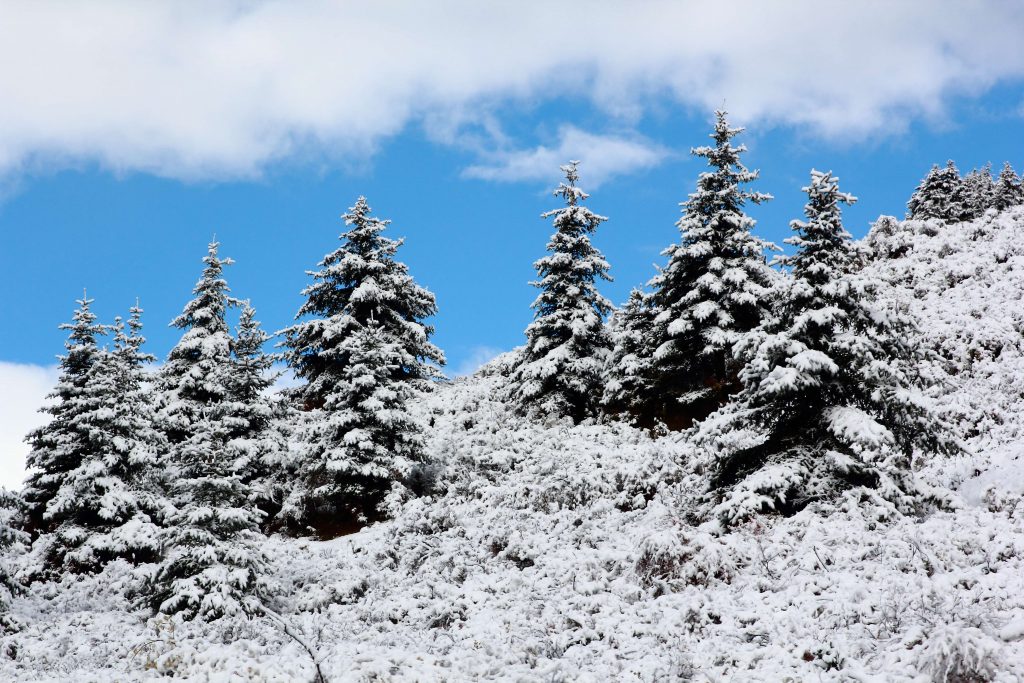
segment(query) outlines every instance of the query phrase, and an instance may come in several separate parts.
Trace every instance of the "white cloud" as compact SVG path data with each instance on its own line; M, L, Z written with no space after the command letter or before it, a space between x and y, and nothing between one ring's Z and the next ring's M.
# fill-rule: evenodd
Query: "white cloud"
M669 98L677 104L706 111L726 102L738 121L796 124L827 136L857 137L880 131L897 131L914 117L941 118L948 95L980 93L1000 81L1024 76L1024 4L1003 1L907 0L900 2L742 1L711 3L664 0L639 3L547 2L481 3L469 0L439 2L337 2L332 0L175 2L11 0L0 9L0 172L89 162L117 170L139 170L183 178L219 178L257 175L271 162L314 155L342 161L360 158L411 121L443 120L449 113L473 121L479 111L498 116L511 99L528 106L561 96L588 98L624 122Z
M25 475L25 459L30 449L23 439L30 430L45 423L48 417L38 412L57 381L57 368L0 361L0 485L10 489L21 488Z
M470 350L470 352L455 369L454 376L467 376L472 374L504 352L502 349L486 346L477 346Z
M539 146L533 149L495 152L490 161L465 168L464 176L489 180L510 181L533 180L558 181L558 168L571 159L581 160L581 183L585 188L596 187L614 175L624 174L656 166L668 156L667 150L642 138L591 134L571 126L560 128L557 147Z

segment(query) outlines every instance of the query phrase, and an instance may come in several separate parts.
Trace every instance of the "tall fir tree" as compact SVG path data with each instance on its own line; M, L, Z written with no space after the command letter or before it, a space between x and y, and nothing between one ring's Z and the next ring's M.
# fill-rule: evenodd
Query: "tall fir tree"
M24 525L24 502L19 494L0 487L0 635L16 631L21 625L18 619L11 614L11 603L14 597L21 592L22 587L16 578L16 566L15 557L24 551L30 540L29 535L21 529Z
M395 483L400 483L423 457L418 425L400 413L412 390L428 389L431 381L442 377L436 366L444 363L444 354L428 340L434 329L423 321L437 312L434 295L413 280L406 265L393 258L404 241L388 239L382 233L390 222L373 217L364 196L342 217L349 229L341 234L342 246L324 257L317 270L309 273L315 281L302 292L306 298L296 317L299 322L282 332L283 356L298 378L306 381L291 394L305 411L303 433L298 440L303 451L297 455L297 485L291 493L285 511L304 528L313 528L323 537L350 531L384 513L381 506Z
M1010 207L1024 204L1024 188L1020 179L1009 162L1005 162L997 180L993 191L992 206L1000 212Z
M648 418L652 413L653 392L651 386L649 363L654 316L650 295L639 289L633 289L626 303L613 314L610 325L613 346L606 368L602 406L606 415L624 416L645 426L651 426Z
M964 183L954 162L950 159L944 168L935 164L913 193L907 205L907 218L919 220L936 219L947 222L961 221L965 212L965 194Z
M230 388L225 418L230 428L229 450L234 460L234 468L251 491L254 501L265 514L265 519L271 522L279 511L287 489L287 480L290 475L289 468L286 419L288 415L285 404L271 389L278 375L272 371L274 358L263 350L270 338L255 317L255 310L249 302L244 301L232 345L232 356Z
M262 535L258 530L263 514L253 505L249 488L233 466L233 455L227 445L231 437L229 423L221 418L217 406L211 405L203 409L188 438L176 448L172 491L175 508L162 535L163 557L151 576L146 598L153 610L167 614L180 614L185 620L198 619L211 621L227 616L259 614L273 588L267 577L266 559L261 549Z
M257 613L267 591L259 529L263 517L243 479L238 454L229 444L242 430L245 422L234 400L239 374L231 353L233 345L226 316L229 309L240 302L230 297L222 269L233 261L219 258L217 242L210 243L202 275L193 291L194 297L171 324L184 331L181 339L170 353L160 376L162 406L159 417L167 439L172 480L170 491L173 507L160 538L163 557L150 576L147 599L153 608L164 613L181 613L185 619L199 618L211 621L225 615Z
M87 406L86 400L91 370L103 353L97 344L97 337L107 334L109 327L96 323L97 317L89 308L94 301L83 295L73 316L73 323L61 324L60 329L69 330L69 337L65 343L66 353L59 359L60 374L57 385L48 397L53 402L42 410L52 417L47 424L31 432L27 438L31 450L27 457L28 475L23 493L27 508L28 527L34 533L53 531L60 521L47 516L47 510L69 473L75 470L92 449L88 427L78 419Z
M526 329L527 342L513 380L520 408L530 414L569 416L576 422L596 414L601 395L602 373L612 344L603 320L613 307L597 290L596 283L599 279L610 281L609 266L603 256L591 243L590 236L605 219L581 204L588 196L578 185L577 161L561 167L566 178L553 193L566 201L564 207L544 213L543 218L553 218L555 231L547 245L548 255L533 264L540 279L533 284L542 291L532 305L535 313L533 322Z
M933 415L917 384L915 352L909 345L911 321L899 313L875 307L875 285L855 274L859 254L842 224L840 206L856 201L851 195L839 191L835 176L812 170L804 221L793 221L795 255L780 259L793 275L776 314L756 333L739 342L736 353L747 360L741 376L744 385L734 402L709 419L699 430L698 439L710 452L712 481L720 501L715 511L722 524L731 525L754 513L770 510L793 512L813 501L837 497L848 489L871 490L903 512L921 502L921 492L911 472L911 457L916 447L937 450L952 448L942 423Z
M682 204L684 214L677 224L682 240L663 251L669 262L649 283L655 315L652 333L652 351L648 368L653 416L673 428L685 427L715 411L738 388L737 375L739 367L733 360L730 348L746 333L758 326L765 313L765 306L776 276L765 260L764 251L775 247L751 234L755 221L743 211L746 203L761 204L772 196L742 188L757 178L759 172L747 170L739 159L746 146L733 146L731 140L744 130L730 127L724 111L717 111L712 146L694 148L692 154L705 158L711 170L699 174L696 191Z
M51 530L39 538L33 550L41 566L76 572L96 571L113 559L122 558L134 563L151 561L158 556L157 523L166 509L159 491L160 466L158 455L159 436L155 428L143 364L154 359L140 349L145 340L141 335L141 307L131 308L128 331L120 317L113 326L114 346L112 351L102 350L87 372L85 384L78 400L80 408L75 418L76 428L86 435L87 444L76 467L65 474L45 514Z
M963 209L960 220L973 220L982 216L987 210L993 206L994 200L995 187L991 171L990 162L981 169L974 169L963 179Z
M171 325L183 331L182 337L170 352L158 378L159 402L158 420L173 452L174 446L186 440L208 406L220 404L230 398L231 337L226 315L229 309L239 305L239 301L229 295L229 289L222 270L234 260L218 257L219 243L211 242L203 262L205 266L200 279L193 290L194 298L187 303L182 313L172 321Z
M348 359L326 399L323 409L306 415L301 474L306 487L294 504L307 506L306 517L323 537L352 531L368 521L379 518L387 496L409 478L422 457L424 447L420 427L407 410L414 391L412 383L394 380L394 369L407 352L382 328L369 324L349 332L336 349Z

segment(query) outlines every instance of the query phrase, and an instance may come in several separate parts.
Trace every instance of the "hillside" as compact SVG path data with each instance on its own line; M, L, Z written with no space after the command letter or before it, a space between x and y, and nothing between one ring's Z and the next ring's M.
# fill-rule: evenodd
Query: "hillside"
M921 369L933 382L939 404L961 432L967 450L961 457L916 462L919 477L947 494L949 505L922 518L893 517L886 509L861 505L853 493L835 504L814 503L790 519L764 515L723 536L699 518L702 473L688 469L693 448L684 433L657 437L621 424L539 425L516 417L499 397L509 359L500 357L473 377L454 381L417 403L443 495L411 501L391 520L326 543L273 536L267 543L278 591L275 606L292 635L272 619L191 624L134 609L124 594L144 569L114 562L102 574L34 585L12 608L24 629L0 640L0 679L23 681L126 681L175 677L216 681L314 680L313 661L300 642L319 654L326 680L720 681L845 680L1012 681L1024 677L1024 242L1024 206L966 223L881 221L863 244L875 257L867 268L890 285L889 295L919 316L922 345L931 352Z

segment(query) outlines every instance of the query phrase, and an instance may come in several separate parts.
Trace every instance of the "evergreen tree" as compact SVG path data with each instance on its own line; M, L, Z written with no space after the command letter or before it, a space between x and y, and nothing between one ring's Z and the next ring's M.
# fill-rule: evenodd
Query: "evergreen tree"
M995 188L991 172L991 164L986 164L981 170L973 169L965 178L963 182L963 189L964 205L961 220L972 220L982 216L987 210L993 206Z
M851 487L876 490L878 495L902 510L912 509L920 497L910 469L913 448L948 449L942 424L933 417L916 386L914 351L906 345L911 322L897 313L875 309L872 284L855 275L857 252L841 221L840 204L852 204L855 198L839 191L837 181L830 173L812 172L804 221L793 221L795 255L781 259L792 273L785 301L762 329L737 344L737 353L748 360L741 375L743 387L733 403L708 420L697 439L712 451L712 482L722 500L715 511L722 522L730 525L753 513L772 509L790 512L816 500L834 497Z
M422 458L423 444L419 426L408 412L407 404L414 390L410 383L394 380L394 371L407 352L382 328L369 324L349 332L336 349L348 358L322 409L310 413L306 422L300 457L302 479L306 484L291 505L306 507L303 518L312 522L323 537L354 531L366 521L380 517L382 504L398 482L406 481ZM406 356L405 363L414 360Z
M243 304L232 347L233 354L229 398L225 419L229 422L230 434L228 448L234 459L234 468L250 488L255 502L270 520L279 510L286 486L287 448L287 433L284 421L286 414L284 404L269 392L277 377L272 371L273 357L263 351L269 338L255 318L255 311L247 300Z
M59 328L71 331L65 344L66 354L60 357L60 374L57 385L49 397L54 403L42 409L52 417L47 424L31 432L27 437L31 450L27 458L28 477L22 494L26 503L29 529L36 533L52 531L60 521L47 516L47 509L70 472L75 470L92 449L88 427L78 419L87 406L85 402L92 367L101 356L96 337L107 334L107 326L96 323L96 316L90 309L93 300L83 296L74 314L72 323L62 324Z
M320 270L309 273L315 281L302 292L308 298L296 315L300 322L283 331L284 357L297 376L306 382L291 394L308 413L301 441L304 449L297 459L299 485L291 492L286 512L306 527L313 526L324 536L354 529L365 519L374 519L381 513L380 506L396 478L403 478L412 463L422 459L417 425L407 419L397 419L394 413L413 389L425 389L441 374L433 364L444 364L444 354L428 340L434 329L422 321L436 313L435 295L414 282L406 265L393 259L402 242L381 235L390 222L373 217L365 198L361 197L343 218L350 229L340 235L343 245L319 262ZM379 344L377 360L369 360L368 339ZM374 383L350 395L357 380ZM377 421L372 428L360 428L363 419ZM365 390L372 398L359 398Z
M962 220L965 213L965 194L964 183L953 161L949 160L944 168L934 165L915 191L908 202L907 218L919 220L936 219L949 222Z
M16 554L22 552L29 541L29 535L20 529L23 523L23 500L17 494L0 487L0 635L18 630L19 622L10 614L11 600L22 590L15 577L13 558Z
M652 395L649 366L651 338L654 316L649 295L638 289L633 289L625 305L613 314L610 327L614 345L607 364L606 381L602 402L605 414L630 416L646 425L645 419L652 411L650 403Z
M705 158L711 170L700 174L695 192L682 204L684 214L678 223L682 242L670 246L662 253L669 259L665 268L649 283L655 315L652 334L652 357L649 365L651 398L657 418L674 428L684 427L716 410L737 388L738 366L733 362L730 349L744 334L758 326L764 314L764 306L776 276L766 262L763 251L775 247L750 234L755 221L742 211L747 202L758 204L772 197L741 188L758 177L757 171L748 171L739 160L745 146L733 146L730 141L744 129L730 128L724 111L717 111L713 145L692 149L694 155Z
M595 413L601 393L602 371L612 345L603 320L613 307L597 290L595 284L598 279L610 280L608 263L591 242L589 236L606 218L592 212L581 204L588 196L578 185L577 161L561 167L567 179L553 192L564 199L566 206L543 214L544 218L554 217L555 232L547 246L549 254L533 264L541 280L532 283L542 291L533 304L535 319L526 329L527 342L520 364L513 378L520 406L525 412L560 416L567 415L577 422Z
M263 577L264 561L258 545L262 513L255 507L249 487L243 481L238 450L230 445L248 424L235 398L240 395L240 372L232 354L233 343L226 318L227 310L240 302L230 297L222 269L233 261L219 258L217 242L210 243L203 273L193 291L194 297L172 324L184 331L181 339L171 352L160 376L162 390L160 420L167 438L172 480L170 491L173 506L160 539L164 556L150 577L148 601L158 611L211 620L227 615L256 613L269 587ZM246 324L252 335L252 322Z
M211 621L226 616L259 614L272 587L266 579L265 558L260 548L262 537L258 529L263 515L251 502L249 490L233 466L232 455L227 445L229 439L228 422L222 419L217 406L212 405L203 409L189 436L175 451L174 478L171 490L175 506L162 536L164 556L152 574L147 598L153 609L166 614L181 614L186 621L195 618Z
M170 352L159 377L159 424L170 444L173 459L174 446L186 440L208 406L220 404L229 399L231 388L230 376L232 343L226 317L228 309L240 303L229 295L229 290L223 275L223 268L234 263L230 258L221 259L218 255L219 243L211 242L204 260L205 268L193 291L194 297L185 307L182 313L172 321L171 325L183 331L183 336Z
M993 191L992 206L1000 212L1010 207L1024 204L1024 189L1020 179L1009 162L1005 162L1004 166L997 180Z
M156 522L164 509L157 491L157 447L159 439L153 425L153 415L142 364L152 361L152 356L141 351L141 309L137 306L131 309L128 333L121 318L116 319L113 351L102 350L87 372L84 387L78 399L79 410L75 418L76 428L85 435L86 443L76 467L64 475L57 491L47 506L45 518L53 530L38 539L34 553L39 553L41 565L74 571L95 571L116 557L135 562L153 561L158 553Z

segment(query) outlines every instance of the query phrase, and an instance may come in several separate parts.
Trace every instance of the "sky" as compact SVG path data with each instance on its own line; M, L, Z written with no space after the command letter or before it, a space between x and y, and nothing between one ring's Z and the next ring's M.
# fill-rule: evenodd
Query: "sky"
M615 303L653 276L663 248L679 238L674 222L703 165L689 150L707 142L715 108L726 108L748 149L744 163L762 172L754 187L776 198L751 210L759 235L780 244L801 212L810 169L832 170L860 201L845 211L847 228L861 237L879 214L902 215L909 194L931 165L953 158L964 172L989 161L1024 166L1024 4L1008 2L864 2L710 3L666 2L618 3L330 2L13 2L0 6L0 381L0 485L17 486L23 475L24 433L44 419L36 411L53 382L65 334L59 330L85 289L102 319L109 322L140 299L151 352L163 357L179 336L168 324L188 299L209 240L237 262L225 273L235 296L250 299L269 332L290 324L316 261L339 245L340 216L361 194L404 242L398 256L438 299L435 341L447 352L449 375L463 374L522 342L536 292L529 284L552 228L539 214L559 205L550 192L560 180L559 165L576 158L590 208L609 218L593 239L611 263L614 280L601 288Z

